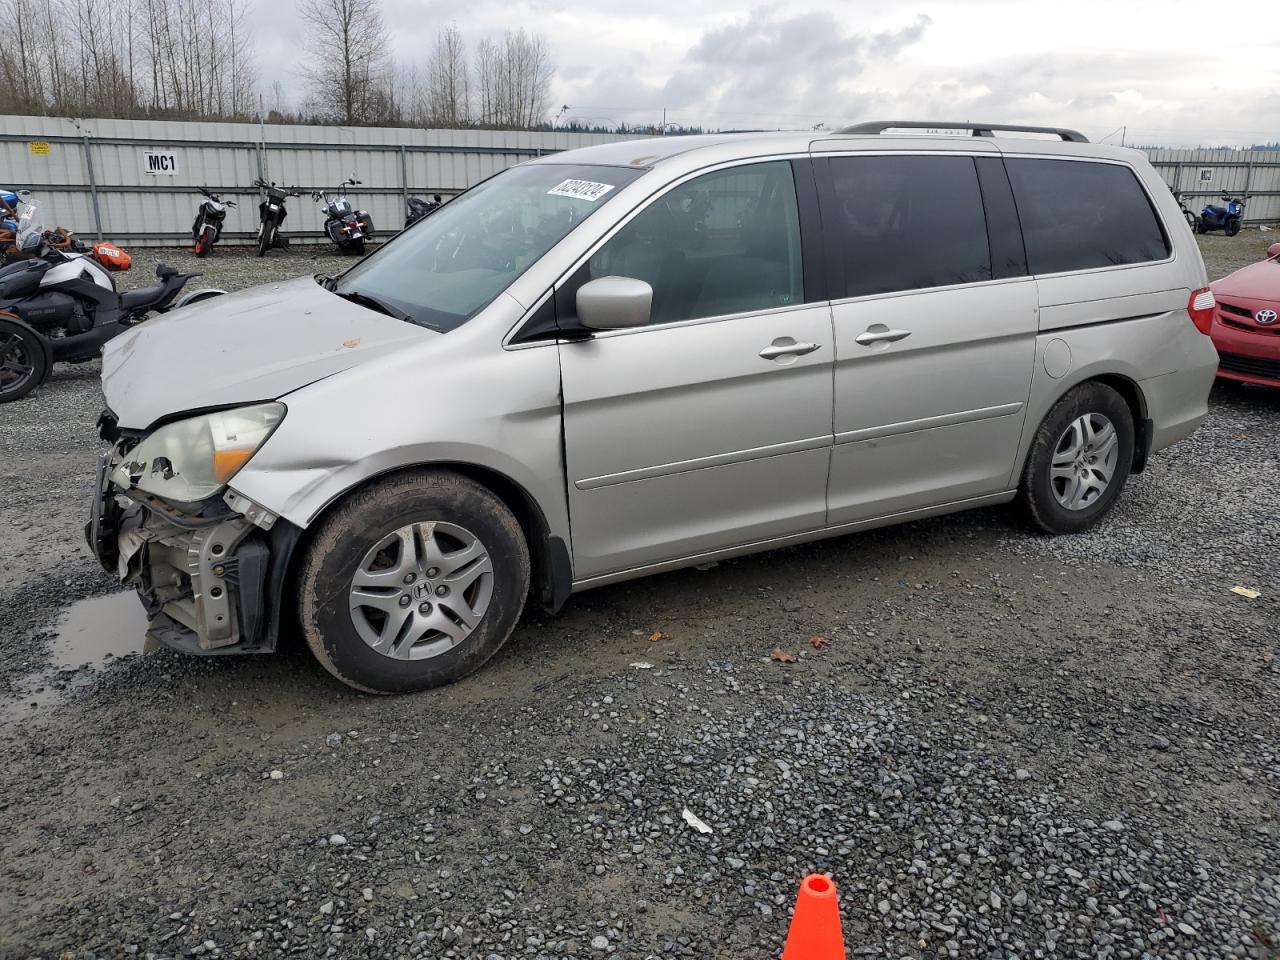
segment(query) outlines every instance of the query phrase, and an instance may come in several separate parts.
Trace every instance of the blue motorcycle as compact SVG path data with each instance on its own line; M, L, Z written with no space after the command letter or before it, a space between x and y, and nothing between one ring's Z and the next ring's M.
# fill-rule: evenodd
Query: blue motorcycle
M1195 226L1195 233L1207 233L1222 229L1227 237L1234 236L1240 231L1244 210L1244 204L1248 197L1235 198L1223 195L1224 206L1206 205L1196 221Z

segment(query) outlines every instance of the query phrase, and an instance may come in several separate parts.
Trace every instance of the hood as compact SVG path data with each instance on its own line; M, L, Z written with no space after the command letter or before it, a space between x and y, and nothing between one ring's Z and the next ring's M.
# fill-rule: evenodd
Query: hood
M1244 267L1215 282L1210 285L1215 295L1280 302L1280 263L1273 260L1265 260Z
M191 410L276 399L305 385L374 358L440 335L338 298L308 276L216 297L152 318L109 342L104 349L102 381L107 404L125 428L144 429L162 417Z

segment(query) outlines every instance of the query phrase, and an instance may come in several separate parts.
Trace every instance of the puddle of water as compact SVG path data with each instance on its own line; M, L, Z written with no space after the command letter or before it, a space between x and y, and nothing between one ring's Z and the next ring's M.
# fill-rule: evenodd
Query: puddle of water
M78 601L63 611L54 624L55 635L50 647L50 662L40 669L16 681L17 697L0 710L0 719L11 719L16 713L57 701L66 692L93 684L93 675L115 660L131 654L149 652L145 638L147 622L144 610L136 594L131 591Z
M52 669L57 670L87 666L95 670L100 669L112 659L143 652L147 621L143 606L135 592L130 591L78 601L64 611L56 624L56 636L51 647Z

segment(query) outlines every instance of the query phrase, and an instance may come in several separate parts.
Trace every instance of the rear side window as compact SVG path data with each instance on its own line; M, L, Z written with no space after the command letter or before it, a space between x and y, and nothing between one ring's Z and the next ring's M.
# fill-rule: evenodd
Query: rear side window
M824 209L824 222L832 222L837 261L843 268L843 291L835 295L848 297L992 280L992 264L981 193L973 158L952 156L831 157L830 166L834 206L833 217Z
M1029 271L1036 275L1162 260L1172 251L1148 198L1133 171L1121 164L1066 160L1009 158L1006 163L1022 226Z

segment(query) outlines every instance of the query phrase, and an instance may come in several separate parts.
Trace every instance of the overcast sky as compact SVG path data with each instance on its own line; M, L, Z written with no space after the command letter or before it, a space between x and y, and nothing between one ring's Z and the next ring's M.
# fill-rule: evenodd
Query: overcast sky
M470 44L518 26L540 33L551 43L557 67L552 115L568 103L567 117L603 123L661 121L664 107L669 121L721 129L835 127L858 119L956 119L1072 126L1094 139L1119 143L1123 125L1128 143L1153 145L1241 144L1280 140L1280 8L1274 0L929 0L894 4L865 2L740 4L719 0L592 0L382 0L397 61L425 61L439 27L452 21ZM255 11L264 82L279 78L293 95L302 89L292 72L302 27L289 0L257 0Z

